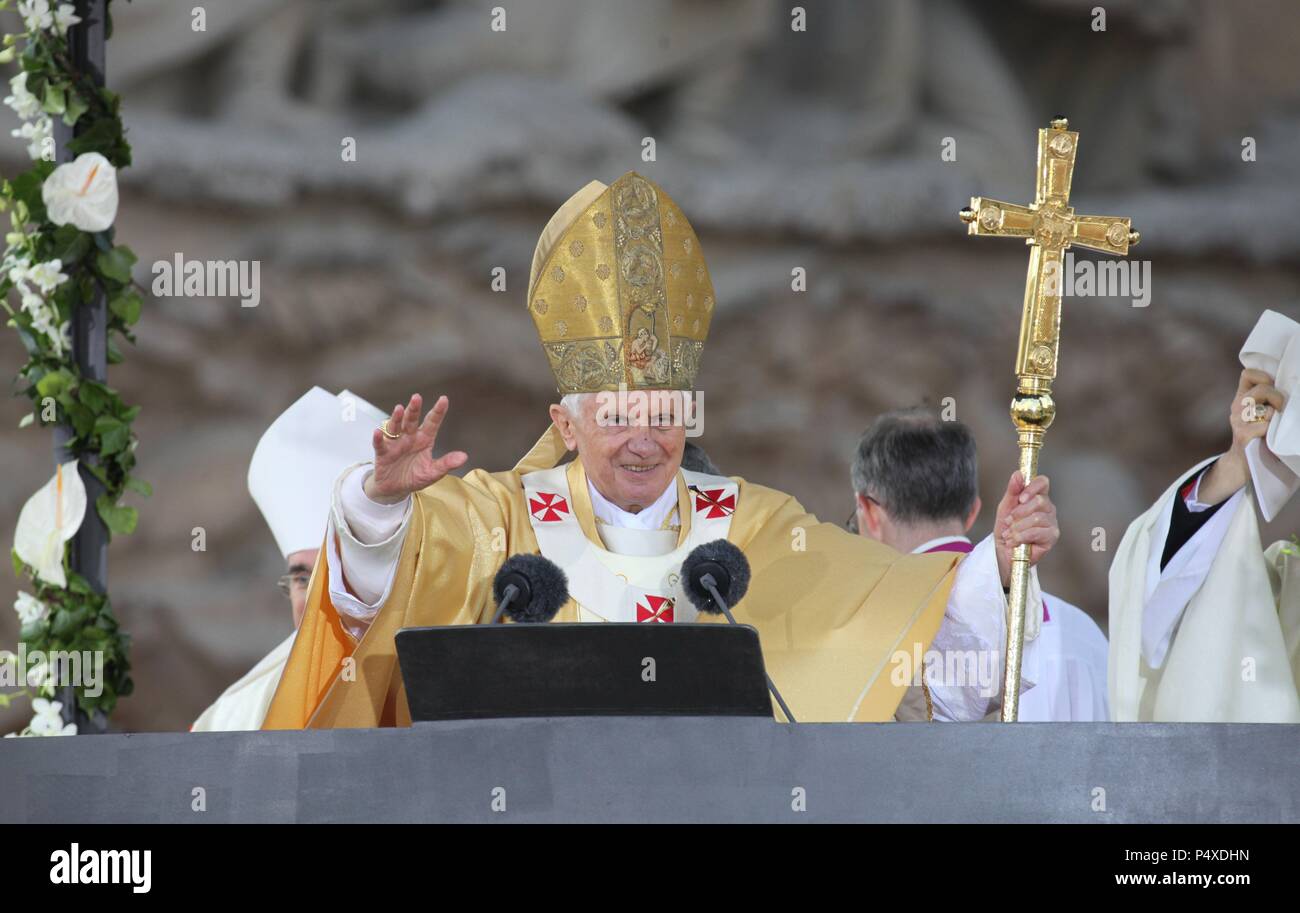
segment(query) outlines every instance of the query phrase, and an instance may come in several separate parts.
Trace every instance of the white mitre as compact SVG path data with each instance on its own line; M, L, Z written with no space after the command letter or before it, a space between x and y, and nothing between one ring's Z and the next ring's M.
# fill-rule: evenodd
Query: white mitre
M248 482L251 494L273 534L282 556L320 547L325 537L332 487L338 475L348 466L372 457L372 432L386 416L380 410L346 390L337 396L315 386L277 418L259 440L250 464ZM194 732L260 729L295 640L294 632L223 693L190 728Z
M261 437L251 460L248 477L249 491L271 530L281 554L286 557L297 551L319 548L324 539L334 482L346 467L373 458L372 432L388 416L371 404L346 390L337 395L315 386L280 415Z

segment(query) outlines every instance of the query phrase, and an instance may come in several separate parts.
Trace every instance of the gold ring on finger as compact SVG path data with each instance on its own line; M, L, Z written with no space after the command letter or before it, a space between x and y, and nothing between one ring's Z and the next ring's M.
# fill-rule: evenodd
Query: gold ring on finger
M1247 423L1256 423L1266 421L1269 415L1269 406L1261 404L1255 404L1247 414L1246 419Z
M402 433L392 433L389 429L389 419L385 419L379 428L387 439L394 440L400 437Z

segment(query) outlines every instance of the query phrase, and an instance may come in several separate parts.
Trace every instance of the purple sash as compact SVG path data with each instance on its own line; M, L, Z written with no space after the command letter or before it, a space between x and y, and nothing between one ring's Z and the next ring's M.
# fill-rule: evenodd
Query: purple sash
M967 554L974 550L971 542L960 540L943 543L926 550L925 554L943 552L955 552ZM1043 621L1048 622L1051 620L1046 601L1044 597L1043 602Z

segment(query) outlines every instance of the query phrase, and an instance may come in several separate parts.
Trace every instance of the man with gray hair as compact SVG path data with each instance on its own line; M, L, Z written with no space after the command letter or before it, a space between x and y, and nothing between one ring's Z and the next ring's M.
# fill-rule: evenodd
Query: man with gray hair
M858 532L901 551L918 554L945 551L971 553L977 549L966 536L980 513L977 448L969 428L957 420L945 421L929 409L915 408L884 413L871 425L860 440L850 473L856 500L855 518ZM1018 718L1023 721L1083 721L1107 719L1106 680L1107 640L1088 614L1055 596L1043 597L1041 622L1036 613L1027 628L1022 677L1034 685L1021 697ZM961 688L969 674L1001 676L1001 667L986 650L971 651L977 644L1003 644L1005 637L1004 607L982 599L977 604L952 602L925 662L925 673L904 699L896 715L900 719L970 719L969 688Z

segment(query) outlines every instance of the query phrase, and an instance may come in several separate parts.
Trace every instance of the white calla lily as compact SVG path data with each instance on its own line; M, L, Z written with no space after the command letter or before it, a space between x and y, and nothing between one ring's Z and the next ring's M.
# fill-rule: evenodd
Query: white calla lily
M20 559L32 567L39 578L61 588L67 583L63 567L64 543L76 533L84 519L87 503L86 491L77 468L77 460L72 460L57 467L54 477L28 500L21 510L15 532L14 549Z
M114 223L118 205L118 192L115 167L102 155L94 152L80 154L74 161L59 166L45 180L42 190L42 195L50 220L57 225L72 224L83 231L92 232L104 231Z

